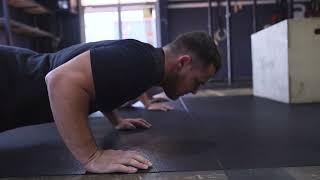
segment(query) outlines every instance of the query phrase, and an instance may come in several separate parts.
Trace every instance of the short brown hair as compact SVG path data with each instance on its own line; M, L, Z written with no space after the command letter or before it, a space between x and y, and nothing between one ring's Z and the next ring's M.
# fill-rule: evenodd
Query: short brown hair
M169 49L174 53L176 54L185 53L190 53L195 56L196 56L201 65L206 66L213 64L217 72L220 69L221 65L221 56L213 38L208 34L205 32L199 31L195 31L197 32L190 32L179 35L175 40L168 44Z

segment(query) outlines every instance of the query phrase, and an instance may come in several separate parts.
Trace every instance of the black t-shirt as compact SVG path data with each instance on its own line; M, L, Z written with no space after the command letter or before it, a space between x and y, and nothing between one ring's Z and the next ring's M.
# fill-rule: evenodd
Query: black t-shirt
M121 40L117 41L101 41L76 45L66 48L55 53L50 53L40 54L27 49L4 46L0 46L0 74L1 88L0 99L4 100L0 112L0 114L7 125L6 129L27 125L53 121L45 81L45 75L52 70L70 60L74 57L86 51L90 50L91 60L91 65L96 94L96 99L92 102L91 111L98 110L111 111L127 101L137 97L150 87L157 84L162 80L164 71L164 55L162 49L154 47L148 44L140 42L136 40ZM5 127L1 126L0 131Z
M156 49L149 45L133 40L128 40L126 41L120 41L112 43L112 45L98 47L91 49L91 64L93 75L98 108L105 111L110 111L121 105L127 101L137 97L152 86L160 82L163 77L164 67L164 63L163 59L164 57L162 49Z

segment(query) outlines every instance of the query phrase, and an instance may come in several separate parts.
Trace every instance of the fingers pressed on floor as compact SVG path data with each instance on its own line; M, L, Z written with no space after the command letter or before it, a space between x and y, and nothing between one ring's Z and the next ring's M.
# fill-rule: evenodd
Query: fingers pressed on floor
M116 172L129 173L133 173L137 172L138 169L134 167L128 166L126 166L122 164L114 164L110 166L110 171L108 172Z
M150 126L142 121L134 121L133 124L143 127L147 128Z
M148 164L142 163L132 158L133 159L127 159L127 161L123 163L123 164L134 167L140 169L148 169L149 165L148 167Z
M152 163L147 159L137 153L133 153L132 156L132 158L144 164L147 164L148 166L152 166Z
M149 126L151 126L151 124L147 121L143 119L142 120L140 120Z

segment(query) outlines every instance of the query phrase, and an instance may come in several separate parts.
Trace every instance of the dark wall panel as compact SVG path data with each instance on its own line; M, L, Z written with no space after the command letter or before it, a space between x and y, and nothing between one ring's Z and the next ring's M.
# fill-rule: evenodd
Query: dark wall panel
M233 43L232 46L232 73L235 81L236 80L250 80L252 75L251 51L250 40L250 36L252 32L251 9L251 5L249 8L247 5L244 9L235 14L233 14L232 19L232 23L231 21L232 27L231 34Z
M193 9L189 8L191 9L169 9L168 12L168 17L169 23L168 27L169 35L169 40L172 41L175 37L181 33L198 30L207 31L208 26L207 13L207 9L205 8Z
M61 40L58 46L58 49L61 49L75 44L79 44L81 42L80 23L80 19L78 15L68 14L60 14L59 16L58 14L59 28L59 32Z
M188 8L186 9L169 9L168 12L168 29L169 41L171 41L175 39L179 34L191 31L204 31L208 32L208 19L207 8ZM222 68L215 77L216 80L221 80L225 77L227 72L226 67L226 61L224 60ZM226 43L225 41L220 43L219 44L219 48L222 53L223 57L226 57ZM217 18L215 15L213 18L214 24L213 22L212 30L216 30L218 26L217 22ZM213 13L215 13L216 9L217 8L213 8ZM224 24L224 19L222 19L222 20Z
M252 5L244 7L236 13L235 13L233 8L231 8L233 14L231 23L232 27L231 35L232 37L232 47L231 51L232 55L232 73L234 81L248 80L252 79L251 47L251 41L250 37L253 32L252 11ZM169 41L171 41L179 34L190 31L195 31L200 30L208 32L208 10L206 6L201 8L190 8L168 9L168 33ZM273 4L257 5L257 29L260 30L285 18L286 12L282 12L284 8ZM218 43L224 60L222 69L220 71L215 77L216 80L227 80L227 70L226 39ZM213 32L216 32L219 22L218 24L217 8L213 6L212 10L213 18L212 17L213 25ZM220 7L220 18L221 24L225 29L225 7Z

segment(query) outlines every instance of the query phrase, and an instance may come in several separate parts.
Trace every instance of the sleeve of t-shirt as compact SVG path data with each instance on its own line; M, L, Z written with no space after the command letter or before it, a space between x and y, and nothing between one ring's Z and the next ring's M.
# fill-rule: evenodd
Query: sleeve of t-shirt
M91 49L90 53L92 72L96 96L96 104L99 110L111 111L127 101L136 98L149 88L151 80L150 76L153 69L152 58L147 51L133 43L125 43L123 44L106 46L102 46Z

